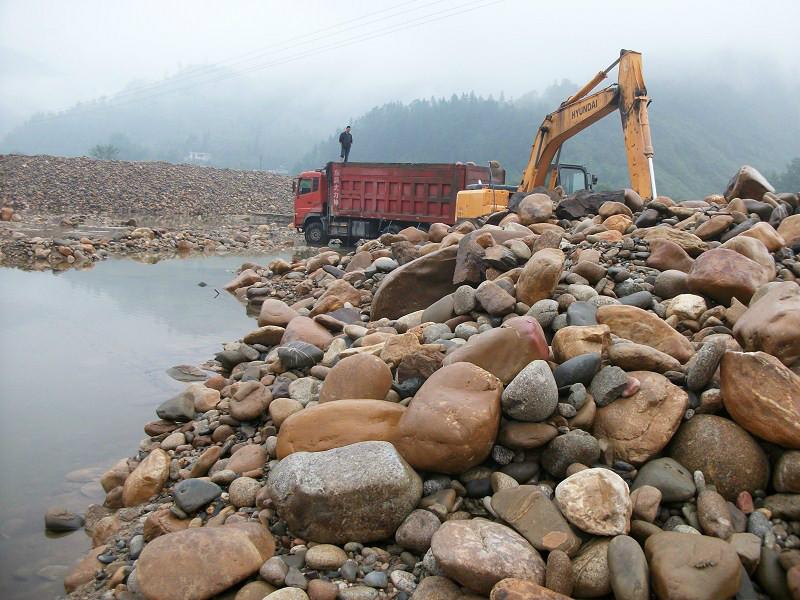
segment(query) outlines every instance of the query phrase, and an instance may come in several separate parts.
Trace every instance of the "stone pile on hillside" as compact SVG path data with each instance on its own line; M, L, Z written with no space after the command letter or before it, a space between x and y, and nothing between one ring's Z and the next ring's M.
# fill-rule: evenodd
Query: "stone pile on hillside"
M292 214L291 177L260 171L244 171L155 162L103 161L84 157L76 158L43 156L0 155L0 206L39 214L190 215L208 216L236 214L243 215L251 211L284 214Z
M759 173L744 167L725 194L680 204L662 196L646 204L630 190L613 202L586 195L561 200L539 192L523 198L513 213L493 215L488 226L434 224L428 232L409 229L364 243L346 257L328 249L295 264L246 265L227 289L258 311L258 327L224 348L205 369L177 367L173 376L196 382L159 406L135 457L121 461L102 477L107 503L89 508L84 518L95 547L68 576L64 585L78 597L171 599L456 600L487 598L504 600L614 597L619 600L761 598L800 599L800 262L800 212L796 193L776 194Z

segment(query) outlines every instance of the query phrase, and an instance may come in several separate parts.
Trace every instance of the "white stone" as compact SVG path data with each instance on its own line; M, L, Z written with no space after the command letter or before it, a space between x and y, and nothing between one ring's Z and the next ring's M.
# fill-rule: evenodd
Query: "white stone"
M603 468L592 468L580 471L565 479L555 489L555 499L564 516L574 525L583 531L597 535L620 535L629 533L632 505L628 486L622 478L611 470Z

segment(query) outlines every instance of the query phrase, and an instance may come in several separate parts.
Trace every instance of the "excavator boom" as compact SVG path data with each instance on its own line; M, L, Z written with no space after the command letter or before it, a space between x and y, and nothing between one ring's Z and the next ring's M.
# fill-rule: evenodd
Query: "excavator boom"
M535 187L545 185L552 161L565 141L614 111L619 110L623 129L631 187L644 198L650 199L655 197L656 193L652 158L654 154L650 132L647 109L649 99L643 79L641 53L622 49L619 59L598 74L552 113L546 116L535 137L529 161L518 189L522 192L531 192ZM618 64L619 68L618 83L593 94L589 93L606 78L608 71Z

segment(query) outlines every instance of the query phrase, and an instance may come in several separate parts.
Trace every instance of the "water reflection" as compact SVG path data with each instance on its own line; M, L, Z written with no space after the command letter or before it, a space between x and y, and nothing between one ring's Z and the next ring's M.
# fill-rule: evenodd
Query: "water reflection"
M43 529L43 515L48 506L59 504L82 512L90 502L103 501L97 478L100 472L120 458L132 454L143 436L142 425L153 417L155 406L184 386L163 374L166 368L180 363L198 364L212 356L222 342L237 339L256 325L243 308L229 293L216 294L244 261L264 264L278 256L289 260L288 252L267 256L201 257L147 264L124 260L108 260L87 272L71 270L58 274L0 268L0 458L0 597L11 599L53 598L64 593L61 582L66 568L90 548L89 540L82 531L47 539Z

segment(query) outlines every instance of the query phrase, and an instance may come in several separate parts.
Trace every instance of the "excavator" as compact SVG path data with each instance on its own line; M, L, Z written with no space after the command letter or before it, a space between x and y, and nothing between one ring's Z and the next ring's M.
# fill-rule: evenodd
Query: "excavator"
M567 193L589 188L597 181L582 166L560 164L560 153L564 142L614 111L619 109L623 131L631 186L643 199L653 199L657 196L653 162L653 151L647 108L650 102L643 78L641 53L623 49L617 59L605 69L597 73L590 81L562 103L557 110L547 115L538 130L532 146L529 162L517 187L494 185L490 182L457 193L456 217L462 219L474 218L507 206L509 197L514 192L530 193L540 187L552 190L560 185ZM618 64L618 82L595 93L591 93Z

